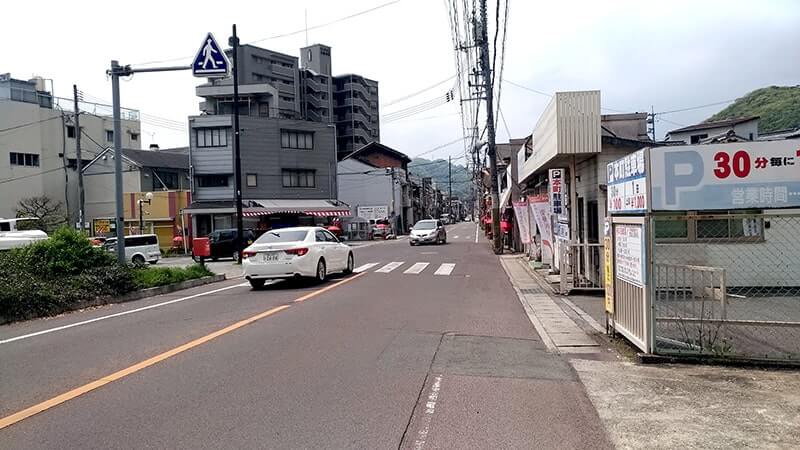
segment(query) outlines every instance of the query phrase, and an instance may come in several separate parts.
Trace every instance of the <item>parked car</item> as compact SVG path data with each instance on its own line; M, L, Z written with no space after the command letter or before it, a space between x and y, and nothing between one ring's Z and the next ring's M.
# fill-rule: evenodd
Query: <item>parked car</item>
M387 219L381 219L377 220L372 229L372 234L373 238L378 237L384 239L392 233L390 223Z
M151 264L156 264L159 260L161 256L158 238L156 234L149 234L145 235L135 235L125 236L125 260L137 265L143 265L147 262ZM103 246L107 251L116 252L117 237L112 237L105 240Z
M244 250L242 263L245 277L255 290L264 286L266 280L306 277L310 277L322 283L330 272L352 273L354 265L354 256L350 247L340 242L331 232L319 227L294 227L268 231L262 235L250 246Z
M237 229L220 229L212 232L208 235L211 253L210 258L213 262L221 258L231 258L236 262L238 259L238 253L236 250L236 245ZM255 236L252 230L244 230L244 239L243 246L246 247L252 244L255 240ZM200 259L193 256L196 261Z
M454 223L454 222L449 214L444 214L440 216L440 220L443 224L448 225Z
M411 246L427 243L446 244L447 235L446 234L446 230L441 220L428 219L418 221L411 230L409 237L409 242Z

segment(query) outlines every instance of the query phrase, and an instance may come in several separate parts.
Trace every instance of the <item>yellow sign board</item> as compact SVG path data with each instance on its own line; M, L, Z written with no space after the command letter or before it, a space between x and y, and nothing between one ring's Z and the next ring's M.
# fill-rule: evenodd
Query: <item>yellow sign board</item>
M613 314L614 312L614 281L613 266L612 237L607 235L604 239L604 271L605 307L606 313Z
M94 222L94 235L102 235L110 233L111 229L110 224L110 220L106 219L95 219Z

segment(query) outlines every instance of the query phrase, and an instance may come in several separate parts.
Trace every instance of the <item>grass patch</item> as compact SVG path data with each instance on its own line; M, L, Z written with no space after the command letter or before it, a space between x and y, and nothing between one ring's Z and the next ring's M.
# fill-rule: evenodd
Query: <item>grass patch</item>
M150 267L135 269L133 275L134 286L138 289L143 289L161 286L214 275L204 266L196 264L191 266L183 268L173 267Z

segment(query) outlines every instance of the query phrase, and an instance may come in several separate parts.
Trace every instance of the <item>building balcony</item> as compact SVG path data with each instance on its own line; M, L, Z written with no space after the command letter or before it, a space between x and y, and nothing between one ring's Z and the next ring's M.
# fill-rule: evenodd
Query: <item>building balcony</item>
M288 78L294 79L295 75L295 71L294 68L290 68L277 64L271 64L271 70L274 75L282 76Z

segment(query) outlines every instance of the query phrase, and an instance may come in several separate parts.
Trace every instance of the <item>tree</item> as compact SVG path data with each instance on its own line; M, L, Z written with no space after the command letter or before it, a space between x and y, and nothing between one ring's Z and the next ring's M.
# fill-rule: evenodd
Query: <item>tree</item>
M36 220L24 221L18 222L18 228L22 230L27 229L38 229L50 233L67 223L68 219L63 210L63 204L59 201L55 201L46 196L36 196L23 199L19 201L16 210L16 218L27 217L35 218Z

